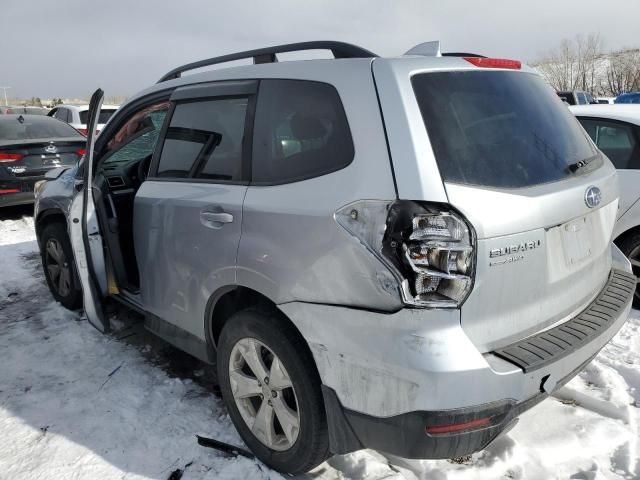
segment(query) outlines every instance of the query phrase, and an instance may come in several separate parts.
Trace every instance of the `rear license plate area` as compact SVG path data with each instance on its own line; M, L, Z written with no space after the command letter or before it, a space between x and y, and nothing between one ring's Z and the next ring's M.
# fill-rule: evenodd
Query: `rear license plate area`
M566 223L560 226L563 248L566 262L568 266L574 265L591 256L592 251L593 227L590 216L584 216Z

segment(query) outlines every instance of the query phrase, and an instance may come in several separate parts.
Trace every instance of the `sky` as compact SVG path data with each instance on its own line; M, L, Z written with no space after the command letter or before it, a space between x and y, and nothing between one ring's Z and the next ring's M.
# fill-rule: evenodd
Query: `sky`
M0 86L10 86L9 97L74 98L88 96L99 86L105 91L106 97L131 95L151 84L174 67L192 61L243 50L285 43L313 40L339 40L357 44L384 56L399 55L420 42L440 39L443 51L471 51L489 56L534 60L558 45L563 38L572 38L579 34L600 33L607 50L640 46L637 21L640 16L640 2L633 0L609 0L605 2L590 0L439 0L323 0L238 0L232 1L198 0L0 0Z

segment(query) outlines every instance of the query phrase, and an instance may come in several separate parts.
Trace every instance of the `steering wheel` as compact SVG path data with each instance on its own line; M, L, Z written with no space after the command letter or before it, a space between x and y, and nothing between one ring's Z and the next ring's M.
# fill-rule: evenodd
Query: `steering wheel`
M151 159L153 158L151 154L141 160L138 164L137 170L138 178L140 184L146 180L150 166Z

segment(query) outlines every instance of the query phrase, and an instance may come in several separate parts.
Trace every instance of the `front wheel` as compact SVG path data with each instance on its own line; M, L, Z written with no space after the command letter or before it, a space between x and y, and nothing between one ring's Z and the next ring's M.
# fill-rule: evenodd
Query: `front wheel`
M44 227L40 236L41 256L45 277L49 288L54 298L67 308L73 310L80 308L82 304L82 290L76 273L73 254L70 242L65 226L61 223L51 223Z
M278 471L291 474L306 472L321 463L329 456L328 433L319 379L313 359L303 338L275 312L249 309L236 313L225 325L220 336L218 354L218 377L223 398L236 428L247 445L261 461Z

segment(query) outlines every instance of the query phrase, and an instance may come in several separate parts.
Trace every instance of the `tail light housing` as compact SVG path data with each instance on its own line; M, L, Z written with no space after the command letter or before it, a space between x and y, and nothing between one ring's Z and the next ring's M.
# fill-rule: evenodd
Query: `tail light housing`
M335 215L336 221L350 233L359 239L364 246L387 266L397 281L404 304L415 307L457 308L466 300L472 288L475 270L475 233L463 217L449 206L410 201L383 202L377 201L361 201L343 207Z
M0 152L0 163L7 163L12 162L19 161L25 156L22 154L18 153L14 153Z
M80 148L75 152L78 157L81 157L85 155L86 153L86 149L84 148Z

